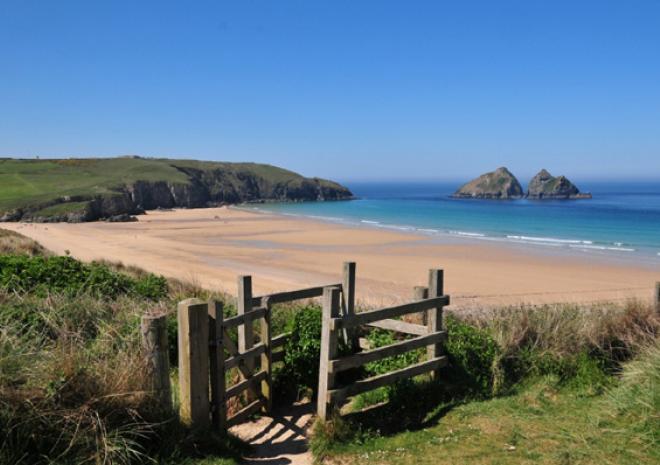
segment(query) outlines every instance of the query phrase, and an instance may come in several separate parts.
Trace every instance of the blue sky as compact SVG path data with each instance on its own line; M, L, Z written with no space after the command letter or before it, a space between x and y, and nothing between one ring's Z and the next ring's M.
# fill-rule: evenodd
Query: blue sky
M660 177L660 1L488 1L480 2L402 1L228 1L196 2L1 0L0 5L0 156L108 156L121 154L267 162L308 174L341 179L433 179L468 177L504 164L523 178L543 167L579 178Z

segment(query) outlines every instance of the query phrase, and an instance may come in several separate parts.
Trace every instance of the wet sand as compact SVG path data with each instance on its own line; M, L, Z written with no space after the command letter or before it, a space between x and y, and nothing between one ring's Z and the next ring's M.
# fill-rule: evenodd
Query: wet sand
M383 305L410 299L413 286L425 284L429 267L437 267L445 269L445 292L451 295L454 307L490 306L503 304L573 302L591 302L603 300L650 299L655 281L660 280L660 270L584 256L571 256L468 240L449 243L411 233L352 226L230 208L199 209L149 212L134 223L33 224L5 223L1 227L14 230L33 238L57 253L69 252L82 260L105 259L142 267L150 271L179 279L193 281L205 287L235 294L237 275L252 274L255 294L319 285L337 283L341 280L342 261L357 261L357 301L367 305Z

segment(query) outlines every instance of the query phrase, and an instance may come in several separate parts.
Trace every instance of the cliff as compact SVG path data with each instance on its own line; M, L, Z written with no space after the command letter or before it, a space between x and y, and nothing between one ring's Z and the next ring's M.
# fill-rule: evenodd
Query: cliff
M146 210L177 207L194 208L246 202L343 200L353 198L350 190L338 183L318 178L307 178L293 172L269 165L246 163L207 162L188 160L149 159L138 157L122 157L107 159L25 160L0 159L0 221L77 222L103 219L125 220Z
M501 167L496 170L482 175L459 188L451 197L456 198L496 199L518 199L523 197L523 189L516 177L505 167Z
M554 177L547 170L543 169L530 181L528 188L527 197L531 199L588 199L592 197L590 193L581 193L575 185L564 176Z

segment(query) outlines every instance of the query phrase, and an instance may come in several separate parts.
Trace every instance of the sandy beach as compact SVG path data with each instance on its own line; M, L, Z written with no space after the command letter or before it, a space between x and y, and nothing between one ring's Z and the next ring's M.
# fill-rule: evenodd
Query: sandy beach
M660 271L629 264L622 264L584 257L569 257L495 244L467 242L444 244L416 234L359 227L228 208L212 208L168 211L152 211L132 223L33 224L23 223L5 223L1 227L17 231L36 240L57 253L68 251L75 257L85 260L105 259L142 267L150 271L179 279L193 281L205 287L235 294L237 275L252 274L255 293L259 294L340 282L343 261L357 261L357 300L365 305L379 305L402 301L411 297L413 286L425 284L428 268L437 267L445 269L445 292L451 295L454 307L486 306L523 303L592 302L601 300L650 299L654 282L660 278Z

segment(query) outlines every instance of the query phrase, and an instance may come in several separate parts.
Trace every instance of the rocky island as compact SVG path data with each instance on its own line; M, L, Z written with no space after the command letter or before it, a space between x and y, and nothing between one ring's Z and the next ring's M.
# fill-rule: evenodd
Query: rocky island
M316 201L349 199L353 197L349 189L335 182L318 178L308 178L294 172L270 165L251 163L236 163L162 159L129 156L113 158L59 159L44 160L26 159L0 159L0 221L65 222L79 222L99 220L118 221L133 220L132 215L159 208L195 208L247 202L284 201Z
M589 199L593 196L589 193L581 193L579 189L570 181L564 176L553 177L547 170L543 169L529 182L526 197L530 199Z
M581 193L579 189L564 176L554 177L547 170L543 169L530 181L527 192L524 193L518 179L505 167L501 167L494 171L484 174L460 187L451 197L462 199L520 199L525 198L540 200L589 199L593 196L589 193Z
M523 198L524 193L521 185L514 175L505 167L501 167L494 171L484 174L460 187L451 197L456 198L493 199L518 199Z

